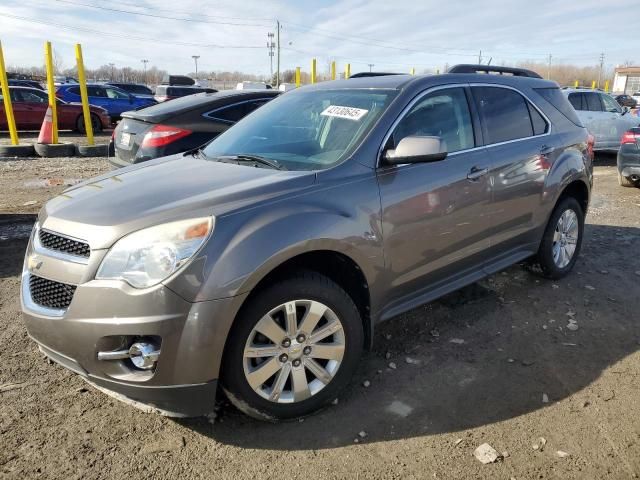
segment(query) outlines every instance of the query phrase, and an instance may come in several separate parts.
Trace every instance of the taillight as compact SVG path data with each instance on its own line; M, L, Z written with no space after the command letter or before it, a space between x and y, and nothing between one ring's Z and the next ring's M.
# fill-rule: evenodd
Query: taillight
M590 157L592 160L594 157L594 152L595 136L589 133L588 135L587 142L587 150Z
M192 130L183 129L178 127L162 125L156 125L145 134L141 146L144 147L161 147L172 143L192 133Z
M638 134L631 131L626 131L623 135L621 139L621 143L624 144L636 144L637 141L640 137L640 133Z

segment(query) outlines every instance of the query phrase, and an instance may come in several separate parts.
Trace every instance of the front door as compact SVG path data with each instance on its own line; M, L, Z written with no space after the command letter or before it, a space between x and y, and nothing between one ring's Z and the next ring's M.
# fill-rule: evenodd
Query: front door
M377 173L381 195L385 257L389 274L389 296L383 303L403 303L416 293L424 295L482 268L483 251L489 246L489 224L486 217L490 200L490 187L488 182L489 160L485 150L477 147L478 143L470 108L468 89L460 86L432 90L418 99L398 123L385 148L395 148L401 139L409 135L438 136L446 142L448 155L444 160L435 162L389 166L380 165Z

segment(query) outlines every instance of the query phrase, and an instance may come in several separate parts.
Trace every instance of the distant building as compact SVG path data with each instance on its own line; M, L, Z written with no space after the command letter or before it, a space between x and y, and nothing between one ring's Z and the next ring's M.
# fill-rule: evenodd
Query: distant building
M640 91L640 66L630 66L628 67L618 67L615 69L615 73L612 91L618 93L632 94Z

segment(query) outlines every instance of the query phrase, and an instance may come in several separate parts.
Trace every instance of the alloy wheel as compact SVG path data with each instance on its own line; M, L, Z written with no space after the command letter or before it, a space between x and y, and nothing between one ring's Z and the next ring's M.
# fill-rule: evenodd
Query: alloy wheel
M577 215L572 209L566 209L558 220L555 228L552 247L554 264L560 268L565 268L571 261L574 255L578 241L579 229L579 223Z

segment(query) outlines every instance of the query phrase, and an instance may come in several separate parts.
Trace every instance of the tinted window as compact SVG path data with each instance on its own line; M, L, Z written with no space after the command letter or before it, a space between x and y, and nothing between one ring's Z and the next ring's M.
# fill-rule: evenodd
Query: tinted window
M539 135L547 132L548 126L546 121L537 109L527 102L528 106L534 133L534 135Z
M71 87L67 89L68 92L76 95L80 95L80 91L79 87ZM92 87L88 87L89 92L90 91ZM89 94L90 96L94 96L90 93Z
M473 90L484 125L486 138L486 143L498 143L516 139L529 137L533 135L532 121L529 112L527 102L522 95L510 89L490 87L474 87Z
M570 94L568 99L559 88L542 88L538 89L534 89L539 95L572 122L579 126L583 126L575 111L575 106L572 107L571 96L577 94ZM578 96L578 103L580 103L580 99Z
M212 118L222 120L226 122L234 123L241 119L248 113L247 108L248 103L241 103L239 104L232 105L218 109L210 113L208 116Z
M394 147L405 137L414 135L423 136L439 136L446 142L448 153L475 147L473 133L472 122L467 100L463 88L451 88L437 91L428 95L413 106L398 124L392 136Z
M588 92L583 94L585 98L586 102L587 110L592 111L601 111L603 110L599 94L595 93Z
M129 95L125 92L118 89L112 88L105 88L106 96L111 99L116 99L127 100L129 99Z
M106 94L103 88L98 86L87 86L87 93L89 97L98 97L105 98ZM78 92L76 94L80 95L79 91L79 87L72 87Z
M571 104L574 108L576 110L586 110L586 105L584 105L583 96L581 93L573 93L569 94L568 99Z
M604 95L600 94L601 99L603 103L605 111L612 113L619 113L622 111L618 104L613 98L608 95Z
M36 103L41 103L48 102L46 95L39 95L31 91L25 90L21 90L23 91L19 91L19 97L23 102Z

